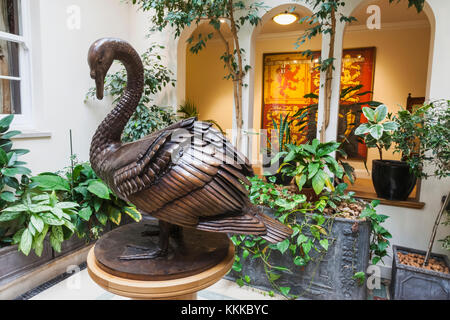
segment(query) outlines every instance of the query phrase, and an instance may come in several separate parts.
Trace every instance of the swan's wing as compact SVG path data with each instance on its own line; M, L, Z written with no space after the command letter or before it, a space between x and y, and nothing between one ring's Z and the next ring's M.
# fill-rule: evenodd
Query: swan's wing
M131 194L146 188L156 179L160 168L165 167L168 163L167 158L161 157L154 159L155 155L171 136L172 131L177 129L186 130L193 126L196 118L190 118L179 122L137 141L123 145L114 152L114 158L109 160L108 168L103 171L111 172L112 181L108 181L111 188L120 196L125 199Z
M200 219L206 219L219 216L234 216L242 214L242 210L247 200L247 191L243 183L249 183L245 176L253 174L252 169L246 157L236 151L225 137L208 123L196 122L195 126L184 132L173 136L163 144L149 165L150 170L154 171L155 164L159 168L157 178L140 191L128 195L129 200L135 204L139 209L165 221L186 226L196 226Z

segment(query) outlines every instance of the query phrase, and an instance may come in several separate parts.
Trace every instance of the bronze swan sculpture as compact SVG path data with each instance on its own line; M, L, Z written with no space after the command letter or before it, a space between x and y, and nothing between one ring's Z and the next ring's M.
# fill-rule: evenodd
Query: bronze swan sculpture
M144 71L142 62L138 54L131 45L121 39L103 38L93 43L89 49L88 60L91 78L95 80L97 99L103 99L105 77L114 60L120 60L126 68L128 78L125 92L115 107L100 124L93 137L90 148L90 162L95 172L111 189L119 197L134 204L141 212L159 219L160 249L154 252L125 257L123 259L147 259L166 255L168 250L168 239L172 225L213 232L257 235L273 243L285 240L293 231L279 222L263 214L262 209L249 203L247 190L243 184L251 184L245 176L253 176L253 171L248 159L235 149L227 139L209 123L198 121L194 118L183 120L164 129L153 133L137 141L129 143L121 143L121 134L127 122L135 111L143 92L144 82Z

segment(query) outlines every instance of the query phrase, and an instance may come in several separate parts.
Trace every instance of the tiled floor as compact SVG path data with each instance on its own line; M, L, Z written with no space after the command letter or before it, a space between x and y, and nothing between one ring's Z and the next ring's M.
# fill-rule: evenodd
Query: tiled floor
M118 296L106 291L92 281L88 274L87 268L77 273L30 298L30 300L125 300L129 298ZM244 287L240 288L237 284L231 281L223 279L214 285L204 290L198 292L198 300L255 300L278 299L284 299L281 295L275 295L272 299L266 292L248 287Z
M25 299L36 300L127 300L128 298L115 295L105 290L92 281L83 263L82 270L71 275L65 274L17 298L21 300ZM267 292L247 286L239 287L235 282L223 279L210 287L198 292L198 300L265 300L274 299L285 300L283 296L275 294L274 297L270 297ZM389 282L383 281L380 289L376 289L368 292L367 300L389 300Z

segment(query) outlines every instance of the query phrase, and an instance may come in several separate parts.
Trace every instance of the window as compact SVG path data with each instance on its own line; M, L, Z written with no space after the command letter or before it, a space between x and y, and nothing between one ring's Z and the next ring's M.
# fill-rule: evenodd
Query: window
M12 114L16 115L15 125L24 125L30 118L30 100L29 68L29 43L27 31L27 25L28 21L27 16L28 0L0 0L0 115Z

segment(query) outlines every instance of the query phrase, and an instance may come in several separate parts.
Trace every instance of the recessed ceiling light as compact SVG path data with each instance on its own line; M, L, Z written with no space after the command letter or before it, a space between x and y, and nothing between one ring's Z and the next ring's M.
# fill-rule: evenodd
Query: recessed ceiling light
M277 24L284 25L288 25L293 23L297 21L299 18L298 14L294 13L291 13L286 12L278 14L277 15L273 17L273 19Z

